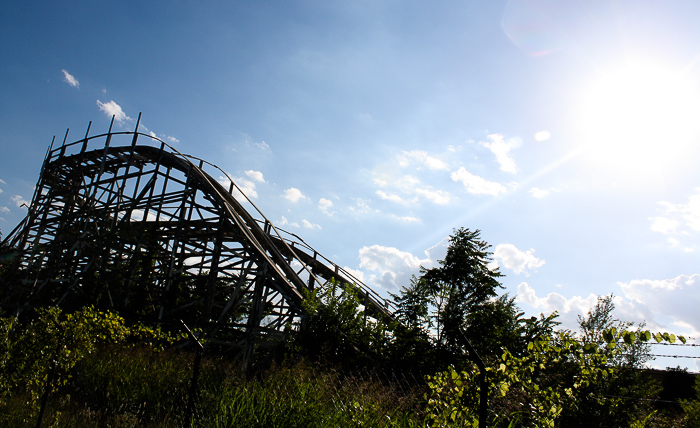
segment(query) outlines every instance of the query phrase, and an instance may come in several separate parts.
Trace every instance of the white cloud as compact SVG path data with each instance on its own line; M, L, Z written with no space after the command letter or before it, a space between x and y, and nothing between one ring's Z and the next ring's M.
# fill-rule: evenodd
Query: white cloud
M180 142L177 138L167 135L162 134L161 137L163 139L168 143L173 144L179 143Z
M658 202L662 209L662 215L648 218L652 222L650 230L667 235L670 235L676 240L672 242L679 242L700 231L700 188L696 188L695 193L689 197L687 203L673 203L664 201ZM690 252L694 249L690 247L686 247L683 249Z
M0 193L1 195L4 191L5 190L0 189Z
M421 219L416 217L410 216L401 216L391 215L390 217L395 220L404 223L420 223Z
M662 330L666 330L679 334L686 334L696 337L700 334L700 313L697 309L697 304L700 300L700 273L691 275L680 275L674 278L661 280L644 279L631 281L627 283L619 283L626 299L630 300L629 311L632 315L642 315L648 322L650 326ZM684 330L678 331L681 326L686 326Z
M11 200L14 201L17 207L22 207L24 206L25 208L30 205L30 202L23 198L23 197L19 195L15 195L11 197Z
M356 279L363 283L365 283L365 276L363 271L352 269L348 267L343 267L343 270L354 277L354 279ZM346 278L351 280L353 280L350 278Z
M410 175L405 175L397 180L392 180L382 177L375 177L373 181L381 187L390 188L399 193L392 193L382 190L378 190L374 193L382 199L391 201L405 205L416 204L422 200L426 200L439 205L445 205L449 203L451 199L449 192L434 189L430 186L422 185L420 180L414 176Z
M430 261L429 259L422 260L410 253L402 251L393 247L386 247L378 245L373 245L369 247L366 246L359 250L360 267L376 273L370 275L368 282L374 283L385 289L393 290L409 285L411 276L417 273L421 265Z
M10 209L8 207L4 206L0 206L0 212L7 213L11 212L10 211Z
M306 198L299 189L293 187L284 191L284 193L283 197L288 200L294 203L298 202L299 200L306 199Z
M453 181L460 182L466 187L467 192L474 194L483 194L496 196L507 191L507 188L500 183L488 181L481 177L472 174L463 167L460 168L460 169L452 173L451 177Z
M236 184L245 195L252 199L258 198L258 194L257 192L255 183L251 181L241 178L236 178Z
M114 116L116 122L121 122L130 118L125 114L121 107L117 103L112 100L106 103L103 103L99 100L97 100L97 104L100 111L103 111L106 115L110 117Z
M244 172L246 175L255 181L262 183L266 183L262 172L258 171L250 170L248 170Z
M411 276L419 274L421 266L430 268L436 265L435 261L444 258L450 237L446 237L435 245L424 252L425 258L421 259L413 254L402 251L396 248L377 245L373 245L369 247L364 247L359 251L360 267L372 272L363 282L371 286L377 286L385 289L394 290L410 284Z
M535 141L540 142L546 141L550 139L551 135L549 131L544 130L535 133L534 136Z
M529 190L529 193L534 197L539 199L547 197L553 189L542 189L535 187L534 187Z
M680 223L676 220L670 218L662 217L656 217L648 219L652 221L651 230L657 232L665 234L675 233Z
M335 213L330 211L333 207L333 203L330 199L321 198L318 203L318 207L323 213L327 215L331 216Z
M447 205L450 201L450 197L449 193L444 191L438 190L434 190L429 186L424 187L415 189L415 193L420 196L438 205Z
M242 203L247 202L246 196L251 199L255 199L259 197L256 188L256 184L253 182L244 178L235 178L235 182L236 186L233 186L231 193L235 199ZM228 191L231 187L231 181L226 177L220 175L218 182Z
M131 211L130 217L132 221L139 221L143 220L144 211L142 210L135 210ZM149 211L147 215L147 220L150 221L156 221L158 217L157 216L153 211Z
M0 183L3 184L7 184L4 180L0 179Z
M411 160L414 160L427 167L428 169L437 171L440 170L448 170L449 168L448 164L442 160L434 156L430 156L427 152L419 150L412 151L403 151L403 157L399 159L399 164L401 167L405 167L409 166Z
M281 220L275 224L279 227L287 226L291 226L297 228L299 228L300 227L298 223L294 222L290 222L286 217L282 216Z
M517 168L515 162L509 155L511 149L519 146L520 144L519 140L514 139L508 142L506 142L501 134L491 134L487 136L490 142L480 142L481 145L489 149L496 157L497 162L500 164L500 170L511 173L517 173Z
M271 151L271 150L270 146L264 141L262 141L255 144L261 149L265 151Z
M382 190L378 190L374 193L378 196L383 200L387 200L398 203L403 204L408 204L408 201L396 194L391 194L386 192Z
M303 219L302 222L303 227L309 229L321 229L321 226L317 224L311 222L305 219Z
M61 70L64 76L64 81L68 83L71 87L79 88L79 81L65 69Z
M355 199L355 205L348 208L350 212L356 215L364 215L372 212L374 210L370 206L367 201L359 198Z
M519 274L524 273L529 276L529 270L539 268L545 264L545 260L537 258L534 254L535 250L531 249L524 251L518 249L515 245L507 243L497 245L494 251L493 256L496 261L500 260L505 268L512 270L514 273Z
M674 278L661 280L644 279L618 283L621 293L615 293L615 318L636 323L646 322L646 328L655 331L662 331L694 337L700 336L700 314L697 310L697 303L700 299L700 273L691 275L680 275ZM591 293L588 297L576 296L568 298L558 293L550 293L543 297L538 297L535 289L524 281L518 287L517 302L547 313L558 311L563 328L577 329L576 315L584 315L597 303L597 296Z
M559 315L558 321L563 324L559 327L563 329L578 330L577 316L586 314L597 302L598 295L591 293L586 297L576 296L568 299L560 293L548 293L546 297L538 297L535 289L530 286L527 282L523 282L517 286L516 302L520 304L525 304L545 314L550 314L556 311Z

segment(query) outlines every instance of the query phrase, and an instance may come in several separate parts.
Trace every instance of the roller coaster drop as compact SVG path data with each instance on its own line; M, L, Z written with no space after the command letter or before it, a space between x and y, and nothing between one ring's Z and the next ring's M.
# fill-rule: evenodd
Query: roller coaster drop
M327 287L332 280L353 285L370 315L391 316L391 304L334 263L322 256L297 236L273 226L227 174L215 165L179 152L156 137L138 132L140 116L134 132L113 132L111 124L108 133L89 137L90 125L83 139L66 145L67 132L60 147L49 147L27 216L5 239L4 244L16 249L15 266L8 271L18 276L6 279L3 306L18 309L46 305L57 305L70 310L86 304L115 309L124 316L156 323L173 324L184 318L223 350L241 352L249 362L255 349L278 343L303 317L304 288Z

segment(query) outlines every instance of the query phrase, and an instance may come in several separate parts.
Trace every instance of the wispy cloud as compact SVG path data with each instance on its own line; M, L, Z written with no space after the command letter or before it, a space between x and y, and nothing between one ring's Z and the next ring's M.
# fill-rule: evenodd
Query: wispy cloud
M11 200L15 203L17 207L22 207L27 208L30 204L30 202L25 199L20 195L15 195L11 197Z
M460 169L452 173L451 176L452 180L456 182L461 182L466 188L467 192L474 194L480 194L496 196L507 191L506 187L500 183L489 181L481 177L475 175L466 170L466 168L462 167Z
M421 219L417 217L411 216L403 216L391 215L390 217L394 220L403 223L420 223Z
M300 227L298 223L294 222L290 222L286 217L282 216L280 221L276 222L276 226L281 227L289 226L293 227L298 228Z
M64 81L68 83L71 87L79 88L80 85L78 80L66 70L64 69L61 70L64 76Z
M11 211L8 207L4 206L0 206L0 212L7 213L9 213Z
M382 199L406 205L411 204L415 204L424 199L439 205L445 205L449 203L451 199L449 192L435 189L431 186L422 184L420 180L416 177L411 175L404 175L403 177L396 179L386 176L374 178L375 184L388 190L379 189L374 193Z
M520 140L516 139L512 139L507 142L504 139L503 135L499 134L491 134L486 137L490 140L489 141L479 143L483 146L489 149L496 157L497 162L500 164L500 169L505 172L516 173L517 169L514 159L510 157L509 152L510 154L511 149L519 147L521 144Z
M449 193L445 191L440 190L436 190L429 186L425 186L414 189L415 194L438 205L445 205L449 203L451 199Z
M529 193L533 195L533 197L537 198L539 199L544 198L549 195L550 191L547 189L542 189L535 187L534 187L529 190Z
M306 198L300 190L296 188L292 187L284 191L283 197L288 200L294 203L296 203L301 200L306 199Z
M560 190L555 188L543 189L535 187L532 187L528 192L534 197L540 199L544 198L550 195L551 192L557 192Z
M122 109L122 107L112 100L108 102L104 103L97 99L97 105L100 111L102 111L109 117L114 116L116 122L122 122L130 118L126 115Z
M402 204L408 204L408 201L396 194L390 193L388 193L382 190L377 190L375 193L380 199L394 202Z
M334 205L332 201L328 199L322 198L321 197L318 204L318 208L325 214L331 216L335 213L331 211Z
M680 243L679 238L684 240L700 231L700 188L695 188L695 194L690 196L687 203L673 203L665 201L658 202L662 208L662 212L660 216L650 217L651 224L650 229L653 231L664 234L669 236L669 241L674 247ZM694 247L685 247L685 251L693 251Z
M160 138L165 140L166 142L171 144L175 144L181 142L176 138L175 137L168 135L162 134L161 133Z
M421 165L427 167L428 169L436 171L441 170L448 170L449 168L448 164L444 161L436 157L429 155L427 152L419 150L412 151L406 151L402 152L402 156L399 161L399 165L402 167L406 167L410 165L411 161L417 161Z
M366 200L359 198L355 198L355 205L348 207L349 212L357 216L366 215L373 212L372 208Z
M309 229L320 229L323 228L319 225L311 222L305 219L303 219L302 222L303 227Z

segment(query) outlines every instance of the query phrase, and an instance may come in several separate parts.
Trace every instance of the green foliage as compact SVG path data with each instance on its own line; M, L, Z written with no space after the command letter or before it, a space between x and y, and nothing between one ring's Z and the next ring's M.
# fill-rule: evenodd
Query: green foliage
M91 307L87 307L71 314L66 314L56 307L37 309L22 320L12 317L0 318L0 394L0 406L13 395L24 394L27 398L25 405L33 411L38 410L39 397L47 390L54 392L67 384L70 380L75 366L87 356L95 352L99 346L112 343L144 343L154 346L165 343L172 343L177 337L163 333L159 328L152 328L141 325L127 327L121 317L114 313L98 311ZM31 411L27 417L33 417Z
M371 367L380 367L384 365L389 355L392 337L388 325L381 319L374 318L366 313L354 287L333 281L325 287L306 292L303 304L306 315L295 341L296 350L309 358L334 364L339 364L348 368Z
M501 275L497 270L491 270L488 265L491 261L490 245L480 239L480 231L459 228L451 235L445 258L439 261L439 267L429 269L421 268L421 275L416 285L427 298L432 321L427 327L435 328L437 347L451 351L461 349L459 337L462 330L468 330L469 322L475 319L468 316L477 312L479 308L497 295L496 290L502 287L498 280ZM470 338L476 337L468 334Z
M640 398L642 392L650 393L654 391L633 391L619 380L626 378L630 373L609 363L626 350L626 344L621 338L641 340L655 336L650 332L644 331L639 334L611 329L601 332L610 340L599 344L583 341L568 332L560 332L551 337L538 339L528 345L528 352L522 356L515 356L506 349L499 360L486 369L490 400L490 426L497 427L513 426L517 424L527 427L629 426L634 423L651 419L648 408L628 398ZM452 368L429 378L430 391L426 396L428 408L426 414L433 426L476 426L478 403L478 371L474 365L470 365L459 373Z
M685 414L683 422L683 427L688 428L695 428L700 427L700 375L695 380L694 388L696 396L694 400L681 400L681 406Z
M397 346L405 348L407 353L411 347L420 361L428 360L433 368L459 363L465 351L460 337L463 331L482 359L489 361L499 357L504 348L517 355L525 354L527 344L541 336L550 335L557 324L555 315L525 318L515 303L515 299L505 294L498 297L497 290L502 287L498 280L502 275L488 266L491 261L490 245L480 239L480 232L461 228L452 233L445 258L439 261L439 266L431 269L422 268L420 277L413 277L409 286L403 288L398 295L392 295L397 304L396 316L404 330L397 333Z
M330 428L350 426L363 427L420 427L420 414L416 395L383 383L371 376L354 376L304 363L277 366L250 379L236 362L207 356L202 361L195 414L195 426L228 427L306 427ZM189 393L193 359L190 353L178 351L158 351L148 346L131 346L113 343L82 359L74 368L74 375L50 400L46 419L53 427L133 427L181 427ZM36 420L23 404L26 394L16 393L0 408L1 426L33 426Z
M609 363L615 366L633 368L642 368L645 362L651 360L649 342L652 336L650 332L643 332L644 322L635 328L634 323L612 318L615 307L613 294L599 297L595 306L584 316L578 315L578 321L582 340L586 343L600 343L605 342L610 343L615 340L622 341L619 345L622 352L613 357ZM618 331L623 334L618 335ZM639 336L640 340L635 340ZM667 340L661 337L662 340Z

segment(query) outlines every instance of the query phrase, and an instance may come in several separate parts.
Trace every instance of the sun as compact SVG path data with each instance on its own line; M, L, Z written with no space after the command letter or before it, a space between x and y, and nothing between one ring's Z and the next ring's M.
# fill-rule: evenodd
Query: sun
M663 67L652 62L635 61L616 67L597 77L581 94L580 110L577 117L579 142L586 157L601 167L605 167L621 174L636 176L641 174L662 173L673 167L674 161L683 156L689 149L698 145L700 133L700 94L697 82L688 77L688 73Z

